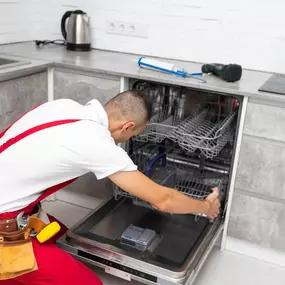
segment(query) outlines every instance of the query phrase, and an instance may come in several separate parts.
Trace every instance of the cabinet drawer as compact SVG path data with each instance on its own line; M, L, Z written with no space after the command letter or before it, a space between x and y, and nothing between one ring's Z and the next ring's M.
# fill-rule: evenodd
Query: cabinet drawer
M277 107L266 105L262 105L254 103L249 103L247 109L246 117L245 121L244 132L246 134L264 138L276 140L281 141L285 141L285 108Z

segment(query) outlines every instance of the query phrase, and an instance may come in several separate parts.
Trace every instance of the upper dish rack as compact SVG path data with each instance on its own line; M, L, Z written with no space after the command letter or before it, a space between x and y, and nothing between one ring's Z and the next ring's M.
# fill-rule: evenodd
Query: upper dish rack
M198 149L204 154L206 158L212 158L218 155L219 153L226 144L233 136L234 130L233 123L238 111L231 113L223 119L220 119L217 114L210 112L208 108L198 110L196 115L187 117L186 119L180 119L183 117L177 115L182 111L178 109L174 112L174 115L169 114L167 106L162 109L155 116L153 116L143 133L133 138L135 141L146 142L152 142L157 143L161 142L166 138L178 143L183 150L190 153L195 151Z
M193 152L198 149L208 158L212 158L218 155L227 142L230 141L233 136L235 129L233 126L233 122L237 115L237 111L235 111L222 120L219 120L215 114L210 114L209 119L203 115L203 112L194 119L181 123L181 126L178 126L177 131L178 143L181 148L188 152Z
M159 143L163 141L164 139L168 138L175 139L175 131L176 127L181 123L183 119L179 115L178 117L179 110L176 110L174 115L170 114L170 109L166 106L160 108L160 110L152 117L147 126L145 130L140 134L133 139L141 142L148 142Z

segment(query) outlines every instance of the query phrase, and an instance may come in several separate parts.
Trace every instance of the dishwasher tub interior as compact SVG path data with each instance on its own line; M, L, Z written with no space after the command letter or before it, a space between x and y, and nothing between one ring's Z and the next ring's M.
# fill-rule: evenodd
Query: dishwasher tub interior
M181 87L161 85L157 83L131 80L131 85L133 89L145 92L152 101L152 107L153 115L144 132L130 140L126 146L127 151L143 173L158 183L176 189L184 194L197 199L206 199L214 186L220 189L221 215L213 221L198 213L191 215L173 215L157 211L153 206L126 192L114 185L114 197L94 211L66 233L65 247L68 251L68 245L78 247L77 256L85 261L104 267L114 268L118 272L125 272L134 278L146 283L171 284L185 284L205 254L214 237L222 227L227 198L235 147L237 126L239 120L240 98L221 94L213 94ZM135 227L134 236L123 236L129 226ZM142 234L139 230L155 233L152 237Z

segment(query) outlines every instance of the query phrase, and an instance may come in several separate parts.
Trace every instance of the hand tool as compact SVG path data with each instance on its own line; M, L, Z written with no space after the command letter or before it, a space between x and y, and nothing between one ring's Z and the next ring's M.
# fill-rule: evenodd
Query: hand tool
M225 81L230 82L234 82L240 80L240 79L242 75L242 68L240 65L234 64L228 64L226 65L217 63L213 63L211 64L204 64L201 69L203 73L207 73L205 74L211 73L217 76L218 76Z
M21 230L27 227L28 225L28 218L26 217L24 217L24 212L20 212L17 216L16 219L18 230Z
M31 230L29 235L33 237L36 236L38 241L42 243L50 239L51 238L60 231L60 226L57 222L53 222L49 224L44 223L42 220L36 217L30 216L32 217L26 216L24 216L24 212L21 212L17 215L16 220L19 231L29 227Z

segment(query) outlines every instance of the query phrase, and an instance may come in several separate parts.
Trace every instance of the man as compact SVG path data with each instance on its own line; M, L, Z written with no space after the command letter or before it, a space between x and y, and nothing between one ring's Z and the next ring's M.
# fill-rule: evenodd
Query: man
M216 217L219 212L218 189L213 189L213 193L204 201L196 200L186 196L173 189L158 185L140 172L124 150L116 145L127 140L143 131L151 115L151 106L147 99L142 93L135 91L128 91L119 94L109 101L104 107L96 100L92 100L85 107L69 99L56 100L37 107L26 114L0 135L0 168L1 172L0 181L0 237L4 224L12 225L18 213L23 210L27 214L31 215L37 203L47 195L65 186L76 178L89 172L93 172L98 180L107 177L122 189L150 203L158 210L167 212L184 214L191 213L203 213L212 218ZM100 280L87 268L50 242L41 244L33 238L32 243L37 265L25 273L17 271L15 277L0 281L5 285L27 284L31 285L52 284L64 285L101 284ZM3 258L0 262L5 263Z

